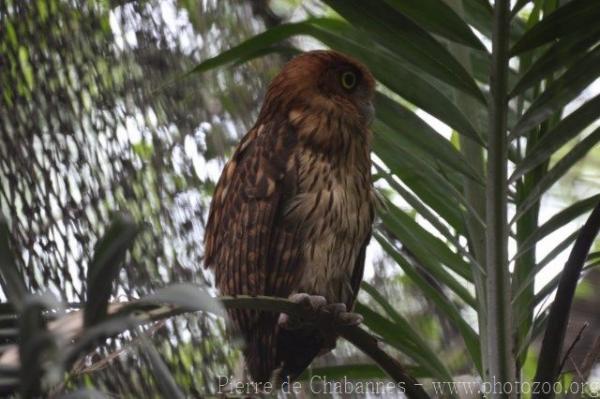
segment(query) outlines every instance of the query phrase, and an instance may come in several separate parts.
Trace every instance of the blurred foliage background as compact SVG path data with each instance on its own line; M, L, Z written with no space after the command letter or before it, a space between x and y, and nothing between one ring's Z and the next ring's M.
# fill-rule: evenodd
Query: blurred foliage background
M115 299L125 300L141 297L172 282L194 282L211 285L211 277L202 268L202 236L208 206L216 179L234 144L255 121L267 83L297 48L309 49L320 46L314 39L281 37L281 41L234 60L234 67L186 74L195 67L263 31L314 15L340 18L329 8L317 1L217 0L90 0L84 1L50 0L25 1L7 0L0 2L0 210L10 226L11 246L29 291L40 294L48 290L74 306L84 301L86 274L96 241L104 234L115 211L127 211L144 226L127 258L117 283ZM473 374L473 366L465 351L461 334L445 313L374 242L369 251L365 290L358 309L369 316L370 327L387 341L390 350L407 347L405 342L395 342L393 330L400 325L386 305L398 309L453 375ZM214 393L218 376L233 376L239 357L235 342L225 337L223 320L196 313L159 323L147 331L180 388L193 397ZM111 341L89 356L69 381L68 387L93 386L109 394L156 397L156 388L132 346L130 335ZM540 220L547 220L565 205L599 192L600 150L596 146L552 187L541 206ZM361 378L382 377L381 371L343 342L336 351L315 362L312 372ZM592 322L591 332L600 324L597 313L596 274L579 288L574 319ZM394 204L420 223L424 220L398 193L397 183L378 157L378 188ZM436 290L448 296L469 325L478 328L474 311L422 268L416 271ZM459 140L450 128L406 101L401 103L422 118L409 126L440 130L455 145ZM541 251L545 255L580 225L579 213L547 237ZM407 360L416 376L431 376L422 366L428 355L418 361L418 350L410 355L393 352ZM389 166L399 154L384 151L389 134L378 142L378 155ZM565 260L556 254L543 280L550 281ZM582 93L570 106L573 110L597 93L597 86ZM581 141L581 137L566 143L553 159L554 163ZM489 35L486 24L478 24L477 8L469 14L469 23ZM531 8L526 8L514 35L523 34ZM387 83L384 93L397 101L395 85ZM486 67L473 56L474 76ZM469 117L476 129L483 117L475 112ZM452 89L433 78L434 85L445 93ZM442 204L438 207L452 219L455 211ZM470 297L474 288L452 273L467 289ZM451 173L447 181L458 186L460 179ZM587 335L582 348L590 347L594 335ZM525 372L532 375L536 365L525 363ZM572 338L579 332L582 321L574 323ZM396 146L415 145L408 140L398 140ZM402 256L413 259L408 249ZM323 30L337 28L323 25Z
M232 1L1 1L0 12L0 209L8 222L19 269L26 278L27 289L37 294L49 290L66 302L83 302L85 275L96 241L105 231L114 211L126 210L146 226L134 244L118 281L117 298L136 298L177 280L209 283L202 266L202 231L215 177L233 143L252 125L265 85L282 61L275 56L236 69L176 80L198 62L278 21L266 4ZM231 347L220 344L221 324L199 315L179 318L153 329L152 336L180 385L193 394L211 392L215 375L231 375L236 356ZM107 362L97 363L98 358L90 357L78 376L109 392L139 396L154 392L136 358L118 350L124 343L113 342L98 355Z

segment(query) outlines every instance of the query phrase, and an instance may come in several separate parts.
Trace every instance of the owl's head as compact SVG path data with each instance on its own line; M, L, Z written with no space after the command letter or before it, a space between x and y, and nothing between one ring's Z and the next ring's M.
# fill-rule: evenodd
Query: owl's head
M269 87L263 109L264 113L279 112L294 112L305 117L317 115L326 116L329 121L340 123L345 123L364 128L369 125L373 118L374 112L372 101L374 93L374 78L367 68L363 64L352 58L335 51L311 51L299 55L286 64L282 70L274 79Z

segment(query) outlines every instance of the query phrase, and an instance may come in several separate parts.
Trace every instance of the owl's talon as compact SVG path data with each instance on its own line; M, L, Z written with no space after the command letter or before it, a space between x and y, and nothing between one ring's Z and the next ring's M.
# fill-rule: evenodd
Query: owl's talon
M315 311L326 305L327 305L327 300L322 296L315 295L311 295L304 293L297 293L289 296L289 301L297 303L301 305L308 311Z
M284 313L280 314L278 321L278 325L282 328L289 330L294 330L302 328L308 325L313 325L319 311L323 307L327 305L327 301L323 296L311 295L304 293L297 293L289 296L289 300L302 306L304 315L316 315L308 319L298 315L289 315Z
M361 324L364 320L363 316L357 313L347 312L342 312L344 313L340 313L337 319L337 325L342 326L356 326Z
M339 314L347 311L347 306L343 303L331 303L333 304L328 304L319 309L324 315L331 315L335 318Z
M289 317L291 316L285 313L281 313L278 319L278 323L279 327L288 330L295 330L300 328L301 324L299 318L295 317Z
M282 328L289 330L295 330L307 327L317 328L323 331L331 331L340 326L349 326L358 325L363 322L363 317L356 313L348 312L345 304L341 303L334 303L328 304L326 300L323 296L311 295L304 293L297 293L290 296L288 300L302 305L304 309L303 316L293 315L289 315L284 313L280 314L278 321L278 325Z
M342 327L358 325L363 321L363 317L359 314L347 311L346 305L342 303L334 303L323 306L319 311L320 324L322 328L329 330L335 329L337 327Z

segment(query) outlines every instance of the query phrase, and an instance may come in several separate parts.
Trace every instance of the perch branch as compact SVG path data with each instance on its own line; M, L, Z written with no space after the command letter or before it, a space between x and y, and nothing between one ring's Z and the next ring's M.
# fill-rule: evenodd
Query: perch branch
M67 354L87 353L86 351L92 350L104 339L118 336L120 333L138 326L201 310L207 310L202 306L195 307L177 306L158 303L151 303L142 299L137 301L109 304L107 311L108 317L105 321L86 329L83 325L83 312L78 310L52 322L49 326L50 330L60 335L66 341L75 340L74 347L69 350ZM359 326L348 326L339 328L336 332L371 358L397 383L402 384L407 396L412 399L429 399L428 395L415 378L408 374L402 364L382 350L379 346L378 340ZM257 296L219 297L219 299L225 308L250 309L290 314L305 318L311 317L308 311L299 304L291 302L284 298ZM18 346L14 345L4 351L0 357L0 365L18 367ZM76 359L72 358L68 359L72 364ZM98 335L97 331L103 332Z
M336 332L368 356L380 366L388 375L392 380L403 385L406 390L406 395L412 399L428 399L429 397L417 380L408 374L400 363L385 352L380 348L378 340L366 331L358 326L347 326L338 329ZM299 305L291 302L286 299L266 297L249 297L239 296L237 297L222 297L221 301L226 308L241 308L280 312L302 316L305 309Z
M397 383L402 384L406 391L407 398L416 399L429 399L429 397L417 380L408 374L402 364L382 350L379 346L378 340L366 331L358 326L349 326L340 328L336 332L372 359ZM258 296L254 297L248 296L238 296L236 297L221 297L220 300L225 308L250 309L291 314L302 317L310 316L302 306L282 298ZM166 309L150 314L149 321L158 320L187 312L184 310L174 308Z

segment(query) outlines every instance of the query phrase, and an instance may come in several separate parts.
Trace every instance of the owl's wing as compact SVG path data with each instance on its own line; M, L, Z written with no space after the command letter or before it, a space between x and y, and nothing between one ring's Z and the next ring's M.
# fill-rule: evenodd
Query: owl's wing
M370 241L370 234L362 244L353 269L350 281L351 291L351 295L350 300L345 304L349 310L353 309L360 287L363 278L366 253L367 246Z
M224 295L251 295L288 296L292 288L297 282L301 272L300 257L301 242L298 227L284 225L282 215L286 200L293 195L295 184L295 168L287 166L290 159L296 136L286 123L273 121L257 126L244 137L223 172L214 193L205 234L205 264L214 270L217 285ZM244 350L247 366L255 381L269 381L273 370L277 367L276 338L276 325L278 314L239 309L229 311L230 318L244 338L246 343Z
M250 295L286 295L286 287L294 278L289 275L300 272L290 265L298 257L293 253L294 231L288 231L278 220L284 200L289 196L291 173L286 172L288 161L296 138L287 124L274 121L258 125L247 133L226 166L215 189L205 235L205 264L214 269L217 285L225 295L245 294Z

